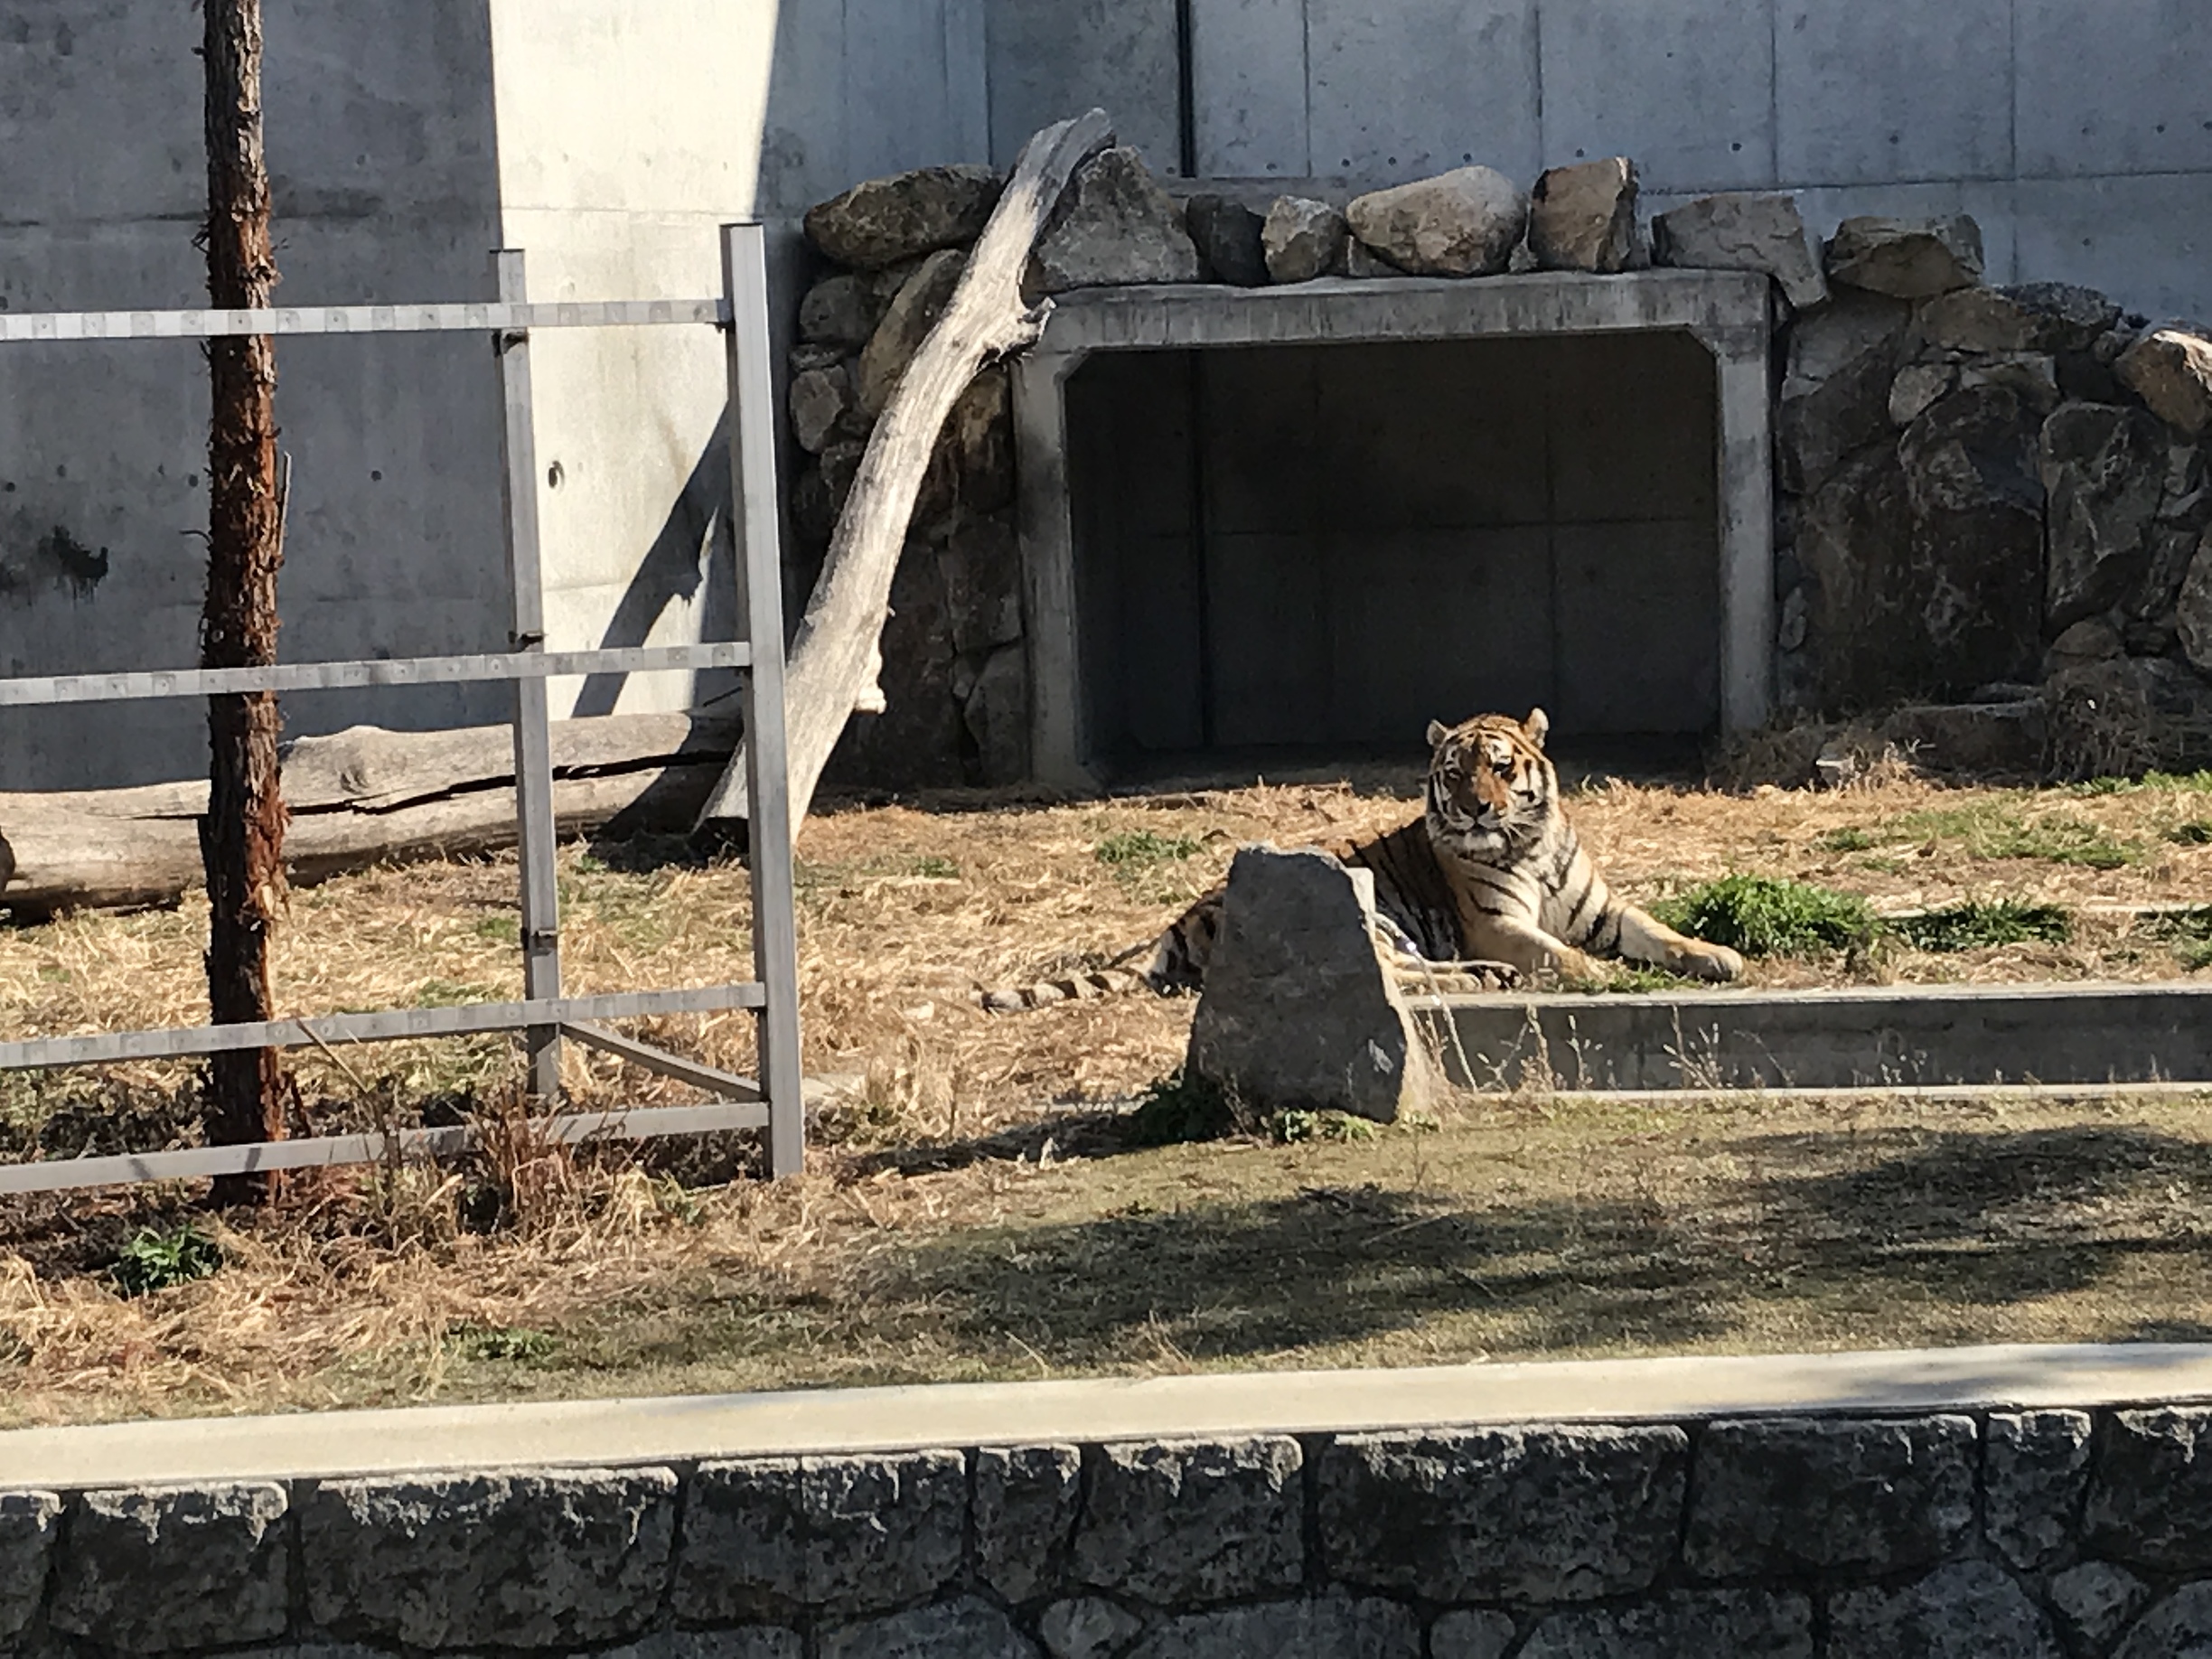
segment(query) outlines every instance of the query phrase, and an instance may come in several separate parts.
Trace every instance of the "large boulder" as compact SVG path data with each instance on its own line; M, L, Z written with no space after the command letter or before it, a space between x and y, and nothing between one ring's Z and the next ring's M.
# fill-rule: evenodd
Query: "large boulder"
M825 775L839 785L898 790L959 786L968 781L962 760L965 726L953 687L957 666L951 642L942 571L924 543L909 542L895 572L888 615L883 626L879 682L887 704L881 713L857 715L846 724Z
M993 650L978 671L962 704L962 717L976 749L982 784L1004 785L1021 782L1029 775L1030 682L1026 652L1017 644Z
M1954 289L1923 304L1917 317L1917 332L1925 344L1945 351L1992 353L2050 353L2086 351L2120 315L2120 307L2096 290L2057 283L2039 283L2001 288L1971 286Z
M810 288L801 302L799 317L800 333L803 340L845 350L856 349L866 342L880 321L886 302L872 274L841 272L825 278Z
M792 376L789 396L792 429L801 449L810 455L820 454L856 405L850 371L842 361L805 370Z
M1302 283L1336 273L1344 264L1349 236L1346 216L1329 202L1309 198L1283 195L1273 202L1261 225L1262 260L1270 281L1280 284Z
M1809 493L1827 479L1845 457L1870 444L1890 438L1890 395L1910 309L1902 303L1875 295L1853 294L1797 320L1791 329L1777 417L1778 453L1783 486L1797 493Z
M808 239L824 256L844 266L870 269L971 241L981 232L1004 188L1004 177L992 168L976 165L952 165L923 169L866 182L808 211L803 221Z
M1773 276L1791 305L1802 310L1824 303L1830 295L1817 246L1804 223L1794 195L1733 192L1702 198L1657 216L1653 222L1654 263L1680 267L1760 271Z
M2142 335L2123 352L2114 366L2118 379L2144 401L2153 413L2186 436L2196 439L2212 429L2212 342L2203 332L2183 324L2167 324Z
M1185 207L1186 228L1207 270L1221 282L1244 287L1266 286L1270 277L1262 239L1263 217L1240 202L1220 194L1204 193L1190 197Z
M2200 673L2212 678L2212 531L2207 531L2199 542L2197 552L2186 570L2176 601L2176 623L2179 644L2189 663Z
M1413 275L1456 276L1495 275L1506 270L1528 225L1528 201L1509 178L1487 166L1469 165L1438 176L1373 192L1355 199L1345 211L1352 231L1361 241L1399 268Z
M2056 671L2044 684L2050 773L2060 779L2133 774L2151 768L2187 773L2212 766L2212 689L2186 665L2170 659L2130 656L2082 665ZM2164 1487L2144 1486L2139 1506L2161 1517L2178 1513ZM2193 1492L2185 1511L2205 1536L2212 1536L2202 1519L2204 1507ZM2103 1551L2131 1561L2149 1559L2128 1549L2105 1545ZM2116 1486L2124 1495L2130 1489L2123 1480Z
M1827 275L1832 282L1908 299L1926 299L1979 283L1983 267L1983 247L1979 224L1968 215L1917 220L1866 216L1845 219L1827 248Z
M1548 170L1539 177L1530 195L1528 244L1541 267L1607 274L1629 269L1637 251L1636 228L1638 176L1635 163L1626 157L1612 157Z
M1961 1561L1942 1567L1915 1583L1899 1589L1861 1589L1842 1593L1832 1599L1827 1652L1834 1659L1894 1659L1908 1654L1917 1659L2065 1659L2065 1651L2048 1618L2019 1583L2000 1567L1987 1561Z
M1231 868L1220 933L1209 961L1190 1039L1188 1067L1255 1109L1336 1109L1386 1122L1424 1102L1434 1083L1427 1049L1373 944L1374 903L1373 872L1347 869L1326 851L1248 847L1239 851Z
M2125 1570L2104 1561L2085 1562L2052 1575L2046 1592L2062 1630L2080 1652L2103 1653L2153 1598L2149 1587Z
M882 413L912 360L949 305L965 270L967 255L949 248L928 256L901 287L860 354L855 378L858 409L871 419Z
M1193 283L1203 279L1203 265L1175 203L1150 173L1136 148L1119 146L1101 151L1079 171L1054 212L1032 259L1029 286L1039 294L1055 294L1087 286Z
M2166 444L2158 423L2142 411L2113 406L2073 403L2060 407L2043 423L2039 470L2048 498L2047 623L2054 632L2113 607L2140 586L2149 567L2151 527L2159 507L2166 468Z

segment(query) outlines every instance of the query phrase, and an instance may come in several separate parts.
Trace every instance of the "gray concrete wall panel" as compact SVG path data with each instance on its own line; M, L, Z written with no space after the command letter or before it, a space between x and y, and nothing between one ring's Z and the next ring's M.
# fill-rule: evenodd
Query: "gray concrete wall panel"
M2019 166L2023 177L2212 171L2212 9L2201 0L2018 0L2016 41Z
M1402 0L1382 6L1367 0L1307 0L1311 157L1316 172L1363 179L1411 179L1474 162L1496 167L1526 187L1542 164L1536 0Z
M1305 177L1316 171L1309 145L1306 0L1194 0L1192 17L1193 99L1196 162L1201 176L1222 178Z
M2073 282L2103 288L2130 308L2153 319L2180 315L2212 323L2212 172L2197 173L2020 182L2015 188L2018 208L2015 267L2022 278Z
M1098 106L1112 116L1120 141L1140 149L1156 173L1176 172L1180 149L1180 96L1175 0L989 0L989 28L991 158L1007 166L1036 129Z

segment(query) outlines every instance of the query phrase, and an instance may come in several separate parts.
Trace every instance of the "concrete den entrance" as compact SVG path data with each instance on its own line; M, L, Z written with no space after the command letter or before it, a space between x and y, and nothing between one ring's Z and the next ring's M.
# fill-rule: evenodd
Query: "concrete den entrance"
M1483 280L1327 280L1289 288L1167 287L1084 292L1062 297L1016 379L1036 774L1074 784L1195 767L1410 755L1429 719L1544 705L1570 743L1696 736L1759 724L1769 708L1773 589L1766 278L1728 273L1655 271L1608 277L1546 274Z

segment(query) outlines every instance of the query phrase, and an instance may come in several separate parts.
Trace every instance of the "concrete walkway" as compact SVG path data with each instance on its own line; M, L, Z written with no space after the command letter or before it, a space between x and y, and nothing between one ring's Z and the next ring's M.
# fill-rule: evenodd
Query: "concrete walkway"
M1823 1354L1533 1363L1370 1371L1292 1372L408 1409L26 1429L0 1433L0 1490L332 1476L472 1467L623 1465L738 1457L1290 1432L1343 1432L1467 1423L1689 1419L1767 1413L1903 1413L1950 1409L2089 1406L2212 1400L2212 1345L2016 1345Z

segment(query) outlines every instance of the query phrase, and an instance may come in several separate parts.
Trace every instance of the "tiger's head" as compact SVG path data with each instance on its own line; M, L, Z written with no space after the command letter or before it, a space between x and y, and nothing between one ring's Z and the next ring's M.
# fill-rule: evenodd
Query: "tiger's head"
M1439 845L1464 854L1491 857L1534 839L1554 813L1558 789L1556 772L1542 750L1549 717L1537 708L1523 721L1495 714L1480 715L1454 727L1432 721L1426 735L1432 749L1427 783L1426 819L1430 837Z

